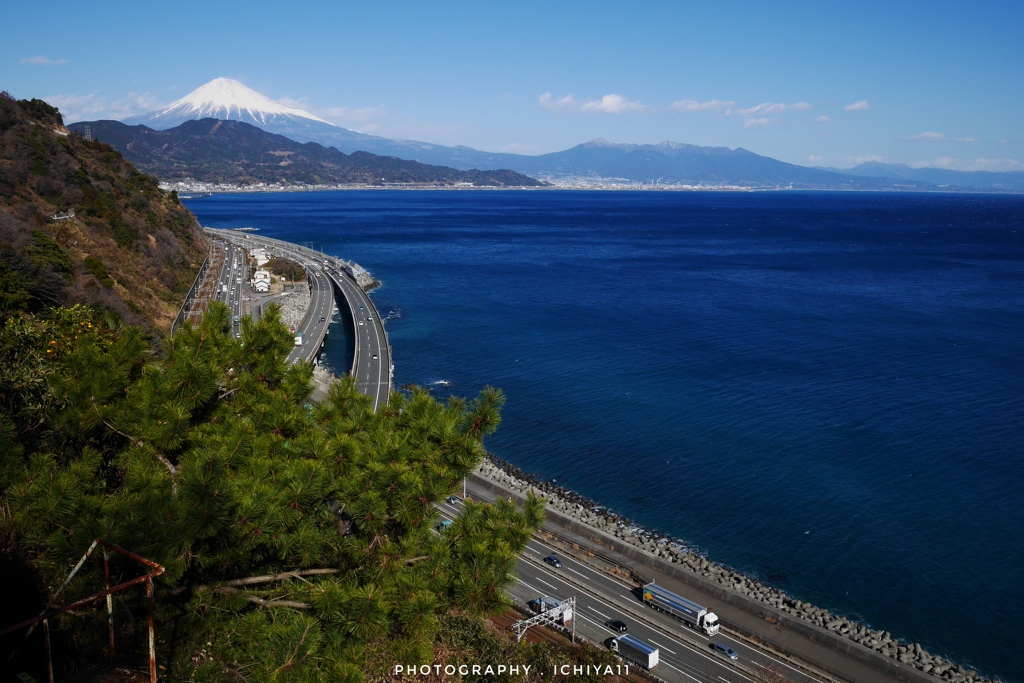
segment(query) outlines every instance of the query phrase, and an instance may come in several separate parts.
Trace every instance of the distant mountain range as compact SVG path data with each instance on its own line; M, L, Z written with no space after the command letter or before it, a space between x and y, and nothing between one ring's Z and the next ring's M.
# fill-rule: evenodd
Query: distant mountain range
M942 188L948 187L957 188L965 187L1002 192L1024 192L1024 171L1009 172L961 171L938 168L915 168L902 164L895 164L876 162L865 162L851 169L839 172L851 175L908 180L925 183ZM838 169L823 169L835 171Z
M617 144L597 139L563 151L536 156L485 152L462 146L450 147L415 141L389 139L338 127L306 111L282 105L232 80L219 77L165 108L124 121L158 130L171 129L191 120L208 117L244 122L301 143L314 142L350 154L361 151L458 169L509 170L548 180L572 178L588 182L657 183L663 185L720 186L767 188L877 190L948 190L1024 192L1024 172L1002 173L964 172L941 169L916 169L903 165L868 163L849 170L804 167L779 161L739 148L703 147L667 141L654 145Z
M188 120L171 129L161 130L109 120L71 124L68 128L84 134L87 125L92 137L109 144L144 171L166 181L190 179L213 183L244 184L266 183L271 184L410 184L444 186L467 184L479 187L536 187L544 184L526 175L506 170L460 170L363 152L348 154L314 143L299 143L286 137L270 133L245 122L212 118Z

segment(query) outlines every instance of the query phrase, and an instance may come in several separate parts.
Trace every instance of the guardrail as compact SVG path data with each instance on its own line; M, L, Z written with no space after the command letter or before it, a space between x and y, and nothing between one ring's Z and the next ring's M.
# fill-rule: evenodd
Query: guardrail
M177 328L189 315L194 305L211 261L211 255L213 248L213 243L211 243L207 256L202 265L193 283L186 296L172 325L170 334L173 335Z

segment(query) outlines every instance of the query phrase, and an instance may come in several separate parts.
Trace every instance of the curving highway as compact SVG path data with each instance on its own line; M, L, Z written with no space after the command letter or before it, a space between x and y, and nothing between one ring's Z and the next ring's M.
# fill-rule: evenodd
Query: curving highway
M335 310L348 311L354 332L355 350L349 372L355 379L358 390L371 398L375 411L388 400L392 385L393 366L386 331L377 309L368 296L347 272L341 260L289 242L235 231L204 228L210 235L226 243L229 256L222 271L217 295L225 285L232 298L224 301L232 307L233 316L241 317L250 314L257 318L263 306L289 292L271 296L254 294L245 280L246 268L233 268L242 251L260 247L276 255L285 256L301 264L306 268L311 300L305 317L294 332L303 337L302 346L296 346L288 356L288 362L315 361L329 332ZM230 279L239 274L243 281L236 283ZM345 306L336 306L342 300Z

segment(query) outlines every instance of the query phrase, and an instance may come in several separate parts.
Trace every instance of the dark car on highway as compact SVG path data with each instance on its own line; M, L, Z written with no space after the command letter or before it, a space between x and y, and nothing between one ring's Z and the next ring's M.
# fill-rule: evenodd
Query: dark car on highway
M544 562L556 568L561 568L562 564L560 560L554 555L550 555L544 558Z
M733 649L722 643L716 642L709 645L717 654L721 654L733 660L738 660L738 654Z
M619 633L623 633L627 632L627 625L622 621L617 619L606 622L606 626L613 631Z

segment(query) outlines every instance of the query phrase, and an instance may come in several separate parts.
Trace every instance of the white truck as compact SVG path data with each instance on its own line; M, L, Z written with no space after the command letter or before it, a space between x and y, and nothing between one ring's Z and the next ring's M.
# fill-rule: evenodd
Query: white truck
M652 582L644 586L642 593L643 601L655 609L672 615L694 628L702 631L709 636L717 634L719 630L719 621L717 615L700 605L659 586Z
M303 333L297 333L294 338L294 346L303 346L304 342L304 337Z
M608 647L623 659L637 664L648 670L654 669L659 664L659 649L640 640L630 635L624 635L614 638L609 638Z

